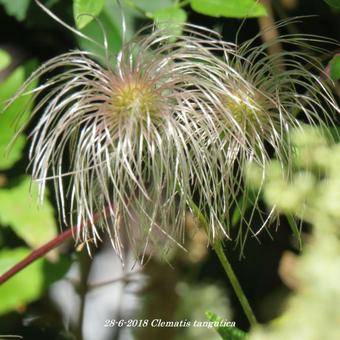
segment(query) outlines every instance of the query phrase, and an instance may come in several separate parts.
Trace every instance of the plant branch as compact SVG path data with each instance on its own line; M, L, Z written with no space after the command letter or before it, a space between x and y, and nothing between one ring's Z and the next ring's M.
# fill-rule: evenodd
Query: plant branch
M33 250L29 255L15 265L6 272L0 276L0 285L4 283L20 271L25 268L30 264L46 254L53 249L59 246L68 239L72 237L73 233L76 229L76 227L72 227L58 235L58 236L46 243L37 249Z
M213 245L213 248L221 263L227 275L235 293L252 328L253 327L257 326L257 321L253 311L245 294L230 263L225 254L222 246L221 241L217 240Z
M0 286L16 274L41 257L42 257L47 253L53 249L59 246L64 242L72 237L74 233L75 233L84 227L86 223L84 225L74 226L66 230L60 234L37 249L33 250L29 255L15 265L6 272L0 276ZM103 214L97 212L93 217L93 222L97 222ZM110 208L106 208L103 213L106 214L109 209Z
M77 339L82 340L83 338L83 328L85 308L87 291L88 291L88 281L91 267L91 263L90 258L86 253L82 252L78 254L78 260L80 272L80 276L79 285L77 286L77 290L80 300L78 319L77 325L75 330L75 334Z
M263 42L267 45L267 49L269 54L274 55L280 55L282 52L282 48L281 44L278 39L279 35L278 29L275 25L275 21L274 16L272 4L271 0L260 0L259 2L266 8L268 15L266 16L261 16L258 18L258 22L260 29ZM279 68L283 68L281 57L276 60L276 66Z
M251 326L252 327L256 327L258 323L246 296L234 272L230 263L225 255L221 241L216 240L212 246L223 267L226 274L238 299L247 318ZM194 214L198 219L200 224L204 227L207 232L209 227L209 226L207 221L200 210L194 202L190 202L191 209L192 209Z

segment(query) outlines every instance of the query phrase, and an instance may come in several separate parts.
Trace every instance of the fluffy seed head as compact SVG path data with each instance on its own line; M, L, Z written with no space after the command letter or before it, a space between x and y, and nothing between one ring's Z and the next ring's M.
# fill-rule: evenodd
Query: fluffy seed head
M47 180L53 180L61 219L68 225L78 226L75 237L77 242L96 243L101 237L101 229L107 230L116 253L123 258L127 243L137 256L149 254L154 250L160 250L163 254L172 243L181 246L184 232L183 225L188 202L192 199L196 187L207 192L210 174L202 165L206 161L201 161L203 149L195 138L199 135L203 138L209 138L197 123L199 116L191 109L192 103L201 101L197 91L200 77L190 70L195 61L200 64L210 58L218 40L217 36L207 37L211 32L204 29L194 29L188 25L183 36L175 38L165 30L147 29L148 36L141 33L124 45L118 55L113 58L108 51L104 67L93 59L94 55L88 52L72 51L54 58L42 65L29 79L17 96L24 92L26 87L37 77L47 78L43 84L33 91L36 102L32 115L42 114L31 134L30 157L33 177L38 183L42 200Z
M319 37L303 35L284 35L272 43L280 42L291 50L269 55L265 52L269 44L257 44L258 36L237 46L226 45L222 41L219 50L222 58L212 56L209 61L196 67L202 78L200 84L200 102L192 105L192 109L201 111L200 127L209 138L202 141L203 148L209 151L206 155L207 170L210 174L210 184L213 194L209 191L201 201L210 201L210 206L202 209L206 215L210 217L211 232L213 236L225 232L243 245L247 235L251 233L256 236L267 223L264 219L257 230L252 223L252 217L258 208L259 194L250 196L243 185L243 171L248 161L255 161L263 170L262 178L265 176L265 165L272 156L276 157L282 165L290 166L291 156L294 151L288 136L291 129L300 127L306 123L322 126L333 122L335 116L340 110L332 95L323 67L313 53L323 51L311 45L313 43L335 43ZM242 222L236 233L232 234L230 212L235 209L240 212ZM288 23L282 22L276 26L280 27ZM244 233L242 225L246 227Z
M244 234L241 227L235 235L242 245L250 231L256 236L259 230L253 229L251 223L259 198L258 193L250 200L243 183L243 171L247 162L253 159L264 171L267 160L274 154L281 163L289 164L292 149L287 134L291 129L302 125L300 118L312 124L324 124L339 109L321 76L312 73L305 67L311 67L323 75L321 64L307 53L295 51L269 55L265 51L267 45L255 45L255 38L238 46L221 41L219 36L203 28L186 26L183 35L176 37L164 30L153 30L146 35L141 32L123 47L113 59L108 50L104 67L93 59L94 55L88 52L72 51L48 61L35 72L18 95L35 79L42 76L50 76L43 85L34 90L34 100L39 97L32 114L43 113L32 133L30 156L33 176L38 182L42 198L47 179L53 179L60 215L66 224L78 226L75 237L78 242L97 243L102 229L107 230L116 253L123 258L127 243L137 256L149 254L153 249L164 253L171 244L182 245L184 232L183 225L188 203L195 199L198 206L210 223L209 235L213 241L217 237L233 238L230 228L230 212L237 208L246 227ZM309 42L320 38L293 35L280 37L279 41L292 46L309 48ZM252 207L249 218L244 217L248 206ZM278 65L277 60L282 60L282 65Z

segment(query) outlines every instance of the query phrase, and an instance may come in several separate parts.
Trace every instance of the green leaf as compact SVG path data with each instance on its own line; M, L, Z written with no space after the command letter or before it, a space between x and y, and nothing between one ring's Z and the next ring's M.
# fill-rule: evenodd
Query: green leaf
M4 70L5 69L9 66L11 62L11 58L9 54L4 50L0 49L0 71Z
M153 13L157 11L165 8L169 8L173 6L174 1L172 0L159 0L155 1L149 0L132 0L130 1L134 3L139 6L138 7L142 9L146 12L149 13ZM131 0L127 1L128 2Z
M31 187L31 181L29 177L25 177L20 183L19 185L9 188L0 188L0 224L4 225L8 225L14 230L16 234L24 240L30 247L34 248L43 244L56 236L58 231L55 221L53 208L46 199L41 206L38 206L37 201L37 190L34 184Z
M31 0L0 0L0 4L2 4L7 14L11 16L14 16L17 20L22 21L26 18L27 11Z
M0 294L1 298L0 309L0 314L6 313L29 303L39 298L49 285L63 276L70 266L70 260L65 257L61 257L57 263L52 263L45 259L41 258L31 264L0 286ZM27 248L8 249L4 249L0 251L0 274L4 273L14 265L30 254L31 250Z
M330 6L335 8L336 9L340 9L340 0L325 0L325 2L327 2Z
M115 31L119 32L118 45L119 49L121 46L121 38L123 31L122 27L122 23L121 10L123 11L126 25L125 30L125 38L128 42L136 33L136 28L135 26L137 17L140 17L139 12L137 12L132 8L128 4L125 0L121 2L121 8L116 1L106 0L104 9L103 10L107 17L115 28Z
M76 25L78 29L82 29L90 23L94 18L100 14L103 8L104 4L104 0L73 0L73 12Z
M218 326L214 328L219 334L223 340L244 340L248 338L246 333L239 329L235 327L219 326ZM224 320L213 312L208 311L207 313L206 311L206 316L208 320L214 323L223 323Z
M248 18L253 17L266 16L267 14L265 7L254 0L195 0L191 0L191 6L193 10L199 13L210 16L217 17L223 16L224 17L243 18L247 17Z
M166 8L158 10L152 13L153 18L155 22L159 28L167 28L172 31L172 33L176 35L180 35L181 34L183 25L186 23L187 19L187 15L185 11L183 9L175 7L170 7L172 8Z
M340 79L340 55L335 55L330 62L330 75L333 80L336 81Z
M12 145L10 149L8 149L8 144L10 143L18 129L14 122L18 114L21 114L20 123L25 124L28 119L30 108L28 105L32 95L24 95L15 100L11 106L4 112L2 112L5 106L5 101L14 95L26 78L26 74L34 67L35 62L30 62L25 66L21 66L14 70L11 75L0 84L0 170L4 170L9 168L17 161L21 158L22 152L26 142L26 137L20 134ZM34 89L37 82L33 82L27 89L27 91Z
M104 9L98 18L107 36L108 44L108 48L110 53L115 53L119 51L121 47L122 43L120 32L110 16L108 14L105 9ZM81 31L82 33L99 43L104 44L104 39L103 32L101 28L97 22L93 21L82 30ZM95 45L91 42L87 40L82 38L78 38L79 44L81 48L102 56L105 56L104 48L101 52L97 45Z

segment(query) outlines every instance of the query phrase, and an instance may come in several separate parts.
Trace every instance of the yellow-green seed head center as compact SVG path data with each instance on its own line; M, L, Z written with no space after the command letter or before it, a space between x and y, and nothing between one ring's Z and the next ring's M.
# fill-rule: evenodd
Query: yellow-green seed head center
M150 84L144 83L140 83L133 81L134 82L129 82L117 88L113 91L112 100L112 105L115 113L120 114L126 114L131 115L135 114L142 115L152 114L155 110L157 105L157 97L155 89L150 86Z
M231 96L227 96L224 101L226 108L230 114L239 126L240 127L245 130L261 128L261 125L266 123L267 115L262 105L262 101L261 97L257 95L249 96L243 93L241 94L237 93L237 94Z

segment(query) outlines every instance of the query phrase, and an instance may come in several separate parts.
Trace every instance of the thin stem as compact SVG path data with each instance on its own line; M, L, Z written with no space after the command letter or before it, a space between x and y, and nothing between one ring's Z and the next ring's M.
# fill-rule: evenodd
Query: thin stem
M269 54L274 55L278 55L282 52L282 48L281 43L278 42L279 32L275 25L274 12L273 14L272 1L270 0L260 0L260 3L266 8L268 15L266 16L259 16L258 21L259 25L263 42L268 45L267 49ZM276 67L283 69L281 58L276 60Z
M53 249L59 246L64 242L72 237L75 233L80 231L86 223L84 225L76 226L70 228L60 234L37 249L32 251L29 255L15 265L6 272L0 276L0 285L1 285L30 264L44 255ZM102 213L96 213L93 217L93 221L96 222L102 217ZM103 213L105 214L108 212L109 208L106 208Z
M219 259L225 271L237 297L249 322L252 328L257 325L257 321L253 311L245 294L234 272L230 263L225 255L221 241L214 241L213 248Z
M80 279L78 287L77 285L77 290L80 300L79 312L78 317L77 327L75 331L76 338L79 340L83 340L83 325L85 308L87 291L88 291L88 280L90 272L91 267L91 263L90 258L86 253L82 252L78 254L78 260L80 272Z
M258 323L246 296L234 272L230 263L225 255L221 241L217 240L213 244L213 248L219 259L221 263L237 297L248 320L251 326L251 327L255 327ZM191 209L198 219L201 225L208 231L209 226L207 221L200 210L194 202L190 202Z
M0 277L0 285L4 283L20 271L36 260L43 256L50 251L55 248L59 246L68 239L72 237L74 231L76 231L76 227L73 227L63 232L56 237L50 241L46 243L37 249L32 251L29 255L15 265L2 275Z
M124 275L114 279L101 282L93 283L89 284L88 287L89 289L93 289L101 287L107 285L113 284L121 281L126 284L130 282L133 282L133 276L142 272L142 268L141 270L137 270L133 272L127 273Z

